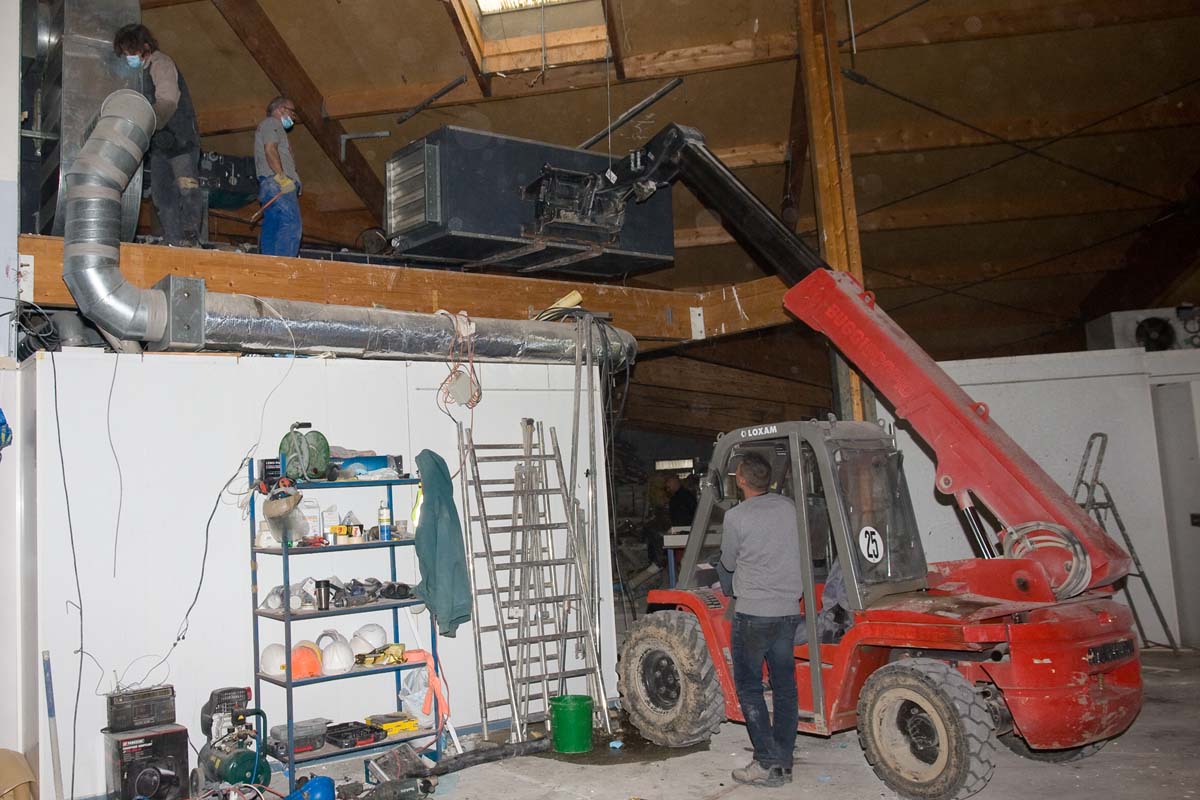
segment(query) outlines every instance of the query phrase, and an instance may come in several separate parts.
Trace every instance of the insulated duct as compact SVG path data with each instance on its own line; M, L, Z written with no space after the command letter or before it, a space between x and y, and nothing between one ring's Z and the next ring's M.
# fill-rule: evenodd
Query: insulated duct
M365 358L422 359L445 358L455 338L455 323L448 316L252 297L245 295L207 292L203 280L168 276L152 289L141 289L127 282L120 270L121 191L139 165L155 124L153 109L141 93L119 89L102 103L100 118L68 173L64 251L64 280L82 312L104 330L123 340L146 341L152 350L227 350L270 353L332 354ZM558 323L475 318L474 355L480 360L575 361L574 327ZM637 341L623 330L609 338L607 356L617 363L633 361ZM605 358L604 345L596 336L594 358Z

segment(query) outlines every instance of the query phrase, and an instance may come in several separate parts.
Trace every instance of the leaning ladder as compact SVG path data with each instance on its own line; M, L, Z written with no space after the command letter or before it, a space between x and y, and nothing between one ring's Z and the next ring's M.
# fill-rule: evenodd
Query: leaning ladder
M1148 639L1128 586L1128 577L1141 581L1166 636L1171 650L1178 653L1179 649L1164 613L1109 489L1099 477L1108 443L1107 433L1095 432L1088 438L1072 490L1072 498L1108 533L1107 519L1111 516L1119 531L1136 570L1128 576L1123 588L1129 606L1133 614L1143 646L1148 647L1156 644Z
M598 628L586 575L588 551L579 535L581 510L568 499L561 457L552 428L553 450L547 451L540 423L524 418L520 444L479 444L474 441L471 429L460 429L463 504L468 520L468 556L475 616L474 632L482 728L486 736L494 710L508 707L511 741L527 740L529 723L546 719L549 699L566 693L568 679L584 677L600 724L611 733L601 668L597 655ZM488 674L503 671L504 697L489 694ZM568 642L574 642L582 667L568 668ZM564 521L553 521L551 500L558 498ZM499 661L484 661L487 652L500 652Z

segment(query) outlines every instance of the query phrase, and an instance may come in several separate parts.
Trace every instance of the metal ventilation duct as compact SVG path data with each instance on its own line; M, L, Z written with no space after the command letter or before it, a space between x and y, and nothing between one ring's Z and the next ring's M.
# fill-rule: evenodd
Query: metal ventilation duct
M34 208L22 210L28 232L59 235L64 233L65 177L89 133L101 102L113 91L124 88L141 90L143 77L139 71L127 67L113 52L112 38L119 27L141 21L139 0L22 0L22 23L23 99L28 118L22 125L23 149L33 150L23 162L22 184L30 187L21 196ZM125 241L134 238L142 194L142 174L139 168L132 176L122 198L120 235Z
M125 341L147 341L156 350L192 350L211 349L262 352L330 353L365 358L416 359L445 358L455 338L455 323L444 316L207 292L203 280L168 276L152 289L136 288L121 275L118 231L121 192L130 176L137 173L155 123L152 107L140 93L121 89L103 100L98 121L66 175L63 278L82 312L106 332ZM477 319L474 343L476 358L483 360L574 361L576 352L573 326L556 323L487 319ZM618 363L633 361L637 343L630 334L619 330L609 339L607 356ZM605 349L597 336L593 357L604 358Z

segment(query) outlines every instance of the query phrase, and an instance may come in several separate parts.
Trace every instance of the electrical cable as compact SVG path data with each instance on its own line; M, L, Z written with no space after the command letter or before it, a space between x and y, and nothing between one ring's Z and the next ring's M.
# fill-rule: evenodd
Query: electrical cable
M957 291L962 291L982 285L994 282L1006 277L1103 246L1140 232L1146 229L1150 223L1141 224L1093 242L1001 272L983 279L976 280L959 287ZM950 292L941 288L937 293L901 304L888 309L888 313L893 315L904 309L944 296Z
M851 36L838 40L837 46L841 47L855 39L873 31L927 4L931 0L920 0L907 7L877 22L867 26L860 30L852 30Z
M963 290L953 287L944 287L929 283L910 277L872 266L869 271L907 282L915 287L926 288L943 292L981 303L1023 313L1046 317L1056 320L1063 320L1068 319L1060 314L1039 309L1020 306L988 298L967 294Z
M1106 115L1087 124L1078 127L1035 146L1031 150L1040 151L1125 115L1142 107L1159 101L1179 92L1200 84L1200 77L1190 79L1150 97ZM857 213L860 218L944 188L984 173L1015 160L1025 157L1029 153L1019 152L956 176L881 203ZM799 234L803 238L817 233L816 228Z
M607 150L607 155L610 165L612 160L612 124L613 120L612 113L611 66L614 44L610 40L605 55L605 76L606 98L607 130L606 134ZM600 2L606 32L613 30L608 18L608 2Z
M284 325L292 341L293 351L283 375L264 398L260 413L258 432L253 443L243 456L233 474L226 480L217 494L205 525L203 550L198 581L191 601L177 630L175 639L160 660L151 667L143 681L162 664L166 663L179 644L185 639L190 627L190 615L197 605L204 583L211 536L211 525L225 493L238 478L244 474L245 467L252 461L260 445L265 426L265 416L270 400L289 377L294 367L298 354L295 336L289 323L276 308L264 299L253 295L242 294L240 295L257 301L277 316Z
M112 455L118 478L118 500L113 545L113 562L112 577L116 580L117 574L118 548L120 527L123 508L123 473L112 435L112 401L121 353L114 351L114 360L106 406L106 428L109 447Z
M864 74L844 68L841 73L849 80L876 90L881 93L946 120L962 126L995 140L996 142L1016 148L1024 155L1030 155L1094 179L1100 182L1166 203L1172 203L1174 200L1158 193L1145 190L1133 185L1057 158L1041 152L1048 144L1037 147L1029 147L923 102L883 86Z
M447 311L439 309L435 316L444 316L450 320L453 331L447 359L447 365L449 373L439 386L436 398L437 408L457 425L457 421L449 410L449 406L453 401L473 412L475 407L482 400L482 388L475 364L475 326L466 311L460 311L458 315L452 315ZM460 402L451 398L452 388L456 382L465 379L468 383L466 400Z

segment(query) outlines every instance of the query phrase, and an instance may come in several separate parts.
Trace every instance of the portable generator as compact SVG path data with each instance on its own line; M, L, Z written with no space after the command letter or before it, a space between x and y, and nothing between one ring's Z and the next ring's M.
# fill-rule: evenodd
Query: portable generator
M247 707L253 694L249 687L228 687L213 691L201 710L201 728L207 740L197 755L197 767L192 771L190 782L193 796L197 796L213 783L269 785L271 771L261 739L251 718L260 717L265 730L267 717L261 710Z

